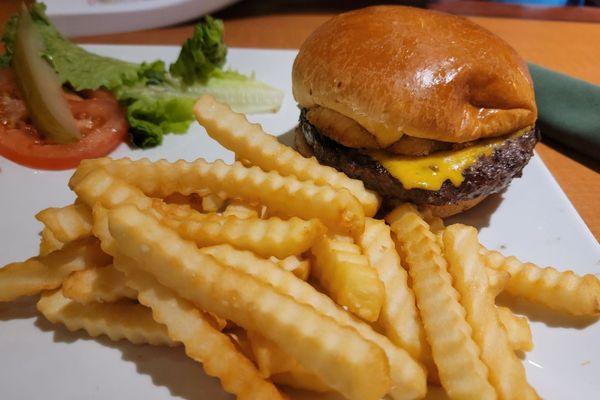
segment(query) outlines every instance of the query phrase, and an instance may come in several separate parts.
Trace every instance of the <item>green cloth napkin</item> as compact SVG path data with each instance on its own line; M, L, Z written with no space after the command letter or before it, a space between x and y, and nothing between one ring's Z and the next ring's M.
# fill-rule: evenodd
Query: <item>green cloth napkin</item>
M530 63L529 69L534 82L536 100L538 107L538 125L543 135L596 159L600 159L600 87L589 83Z

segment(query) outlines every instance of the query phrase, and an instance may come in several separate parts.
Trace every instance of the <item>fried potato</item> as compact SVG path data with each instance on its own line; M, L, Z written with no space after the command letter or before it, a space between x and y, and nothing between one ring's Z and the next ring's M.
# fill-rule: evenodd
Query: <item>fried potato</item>
M596 276L589 274L580 276L569 270L561 272L551 267L542 268L532 263L523 263L513 256L506 257L498 252L489 250L480 246L480 253L486 266L510 273L510 278L506 285L505 291L511 296L520 297L532 302L540 304L554 310L563 312L573 315L597 315L600 311L600 280Z
M252 362L245 357L228 337L212 326L211 318L196 308L189 302L180 298L171 290L161 285L150 275L137 269L135 262L117 254L115 258L115 266L126 275L127 284L137 292L137 297L140 303L150 308L154 319L166 326L169 337L184 345L186 354L191 358L201 363L207 374L219 378L224 390L237 396L238 399L263 399L267 400L284 398L273 384L262 377Z
M437 366L441 383L451 399L496 399L496 393L488 380L488 369L479 357L479 349L471 337L472 331L465 319L465 311L458 300L458 294L451 284L452 280L447 270L447 263L443 257L435 236L413 206L406 204L397 208L385 218L390 224L403 259L407 264L412 286L428 340L431 346L433 358Z
M57 250L61 249L65 245L61 241L57 240L52 231L45 226L41 233L41 237L39 249L39 256L45 256Z
M270 378L277 383L282 383L294 388L319 392L328 392L332 390L325 385L319 377L303 368L300 364L272 342L257 333L252 332L248 332L247 335L254 357L255 362L264 378Z
M295 217L285 220L275 217L264 220L255 218L238 218L234 216L224 216L216 214L198 214L192 217L179 219L170 217L163 205L155 202L155 209L162 214L161 222L179 233L182 237L194 241L199 247L203 247L227 243L241 249L250 250L264 257L274 256L282 259L291 256L300 254L310 249L326 232L325 226L317 219L306 221Z
M240 218L258 218L262 217L262 207L258 206L251 205L239 199L233 199L228 202L222 215L227 216L234 216Z
M268 260L261 259L252 253L235 249L228 245L220 245L201 249L200 251L213 257L218 261L229 267L246 273L275 288L282 293L288 294L297 301L308 305L320 313L333 319L339 324L349 327L355 330L365 339L378 345L385 353L388 359L392 384L390 395L394 400L422 398L426 392L426 382L424 370L406 351L396 346L386 337L376 332L368 325L351 316L334 303L332 299L317 290L308 283L296 278Z
M109 229L120 251L126 256L135 260L138 266L155 277L158 281L197 306L227 319L248 330L259 332L285 350L305 368L320 376L326 384L350 399L378 399L388 391L390 384L388 366L385 355L379 347L363 338L354 330L341 325L317 312L312 307L296 302L292 296L282 294L273 287L249 275L223 265L210 256L204 255L192 243L184 241L173 231L160 225L155 219L130 206L123 206L109 212Z
M113 302L124 299L137 299L137 292L126 286L124 275L111 266L96 268L89 268L72 273L62 284L62 291L64 296L77 302L83 304L94 302L100 303Z
M460 295L460 301L466 311L466 318L472 329L472 337L481 350L481 359L489 369L489 379L496 390L500 399L515 400L536 399L540 398L527 381L524 367L515 354L509 343L506 331L499 320L497 308L494 303L494 297L489 288L488 276L482 264L479 254L479 245L476 228L455 224L446 228L443 237L448 265L448 269L453 279L454 284Z
M329 237L325 237L314 245L311 251L313 255L311 274L319 283L334 301L343 306L347 307L349 311L365 320L372 322L378 319L385 297L385 288L378 276L377 271L370 266L367 257L362 254L360 248L356 244L334 239Z
M222 145L235 153L237 157L244 159L266 171L275 171L284 176L294 176L303 181L313 181L318 184L332 186L339 189L346 189L360 201L367 216L374 216L379 206L379 198L375 193L366 189L362 181L353 179L331 167L321 165L314 157L305 158L293 149L280 143L275 136L266 133L259 124L251 124L243 114L235 113L226 105L217 102L210 95L204 95L195 103L194 112L201 125L205 127L208 134Z
M60 208L48 208L40 212L36 215L36 219L43 223L52 233L55 238L62 243L66 243L90 236L92 220L91 211L89 207L83 204L74 204Z
M216 194L212 194L212 193L202 197L201 201L202 207L202 212L213 213L220 212L224 206L226 200Z
M107 336L114 341L125 339L135 344L144 344L174 346L179 344L168 336L165 326L158 323L153 319L150 309L132 302L80 304L63 296L60 289L44 292L37 304L37 308L51 323L62 323L71 331L84 330L92 337L103 335Z
M12 301L19 297L37 294L44 290L54 289L60 286L65 278L73 272L87 268L104 266L111 262L111 258L101 250L98 240L94 238L87 238L67 244L61 249L44 256L33 257L23 262L11 263L0 269L0 301Z
M385 287L385 298L379 318L377 322L385 334L395 344L405 349L415 358L427 366L430 371L435 369L429 348L416 306L414 294L408 284L408 276L402 265L391 236L390 228L384 221L366 218L365 230L358 242L372 267L376 270Z
M513 314L509 308L505 307L497 307L499 320L507 332L507 337L511 347L513 350L527 352L533 350L533 343L531 331L527 318Z
M310 275L311 265L309 259L301 259L300 257L292 255L294 256L289 256L283 259L279 259L275 257L270 257L270 260L278 264L281 268L285 270L293 273L298 278L306 281Z
M485 268L485 271L488 277L489 287L490 292L492 293L493 297L497 297L506 287L510 279L510 275L507 271L495 270L491 268ZM483 266L483 261L481 260L482 264Z
M141 189L147 196L163 198L175 192L179 192L186 195L193 193L204 192L222 194L232 198L240 198L252 203L264 204L269 210L270 214L285 217L297 217L307 220L318 218L332 231L357 237L364 230L364 211L357 199L344 189L336 189L326 185L318 185L309 181L302 182L293 176L284 177L274 171L267 173L257 167L247 168L239 163L228 165L220 160L210 163L200 159L193 162L178 161L172 164L164 160L153 163L146 159L135 161L128 159L113 160L102 158L82 161L70 181L70 187L77 191L77 186L88 174L101 168L107 169L108 173Z
M170 204L182 205L186 205L190 206L194 210L202 212L203 211L202 206L202 200L203 198L195 194L190 195L186 196L176 192L168 196L163 199L164 202Z

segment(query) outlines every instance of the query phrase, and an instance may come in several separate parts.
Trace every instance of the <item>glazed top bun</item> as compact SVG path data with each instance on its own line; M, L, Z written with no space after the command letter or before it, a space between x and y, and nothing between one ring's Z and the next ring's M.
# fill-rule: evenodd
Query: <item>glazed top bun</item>
M395 142L403 135L448 142L464 142L508 134L534 124L537 114L532 81L525 63L512 47L497 36L464 18L438 12L402 6L376 6L341 14L326 22L310 35L301 48L293 66L293 95L302 108L319 106L334 110L356 121L375 137L381 147L386 147Z

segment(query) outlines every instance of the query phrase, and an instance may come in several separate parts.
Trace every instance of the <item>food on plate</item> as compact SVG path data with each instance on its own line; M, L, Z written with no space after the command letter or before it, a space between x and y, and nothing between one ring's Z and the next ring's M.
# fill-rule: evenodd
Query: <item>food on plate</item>
M448 227L444 232L443 238L449 272L452 278L453 284L460 296L460 302L466 312L466 319L472 329L472 336L481 351L480 358L489 369L489 380L497 392L498 398L521 400L539 398L534 389L527 383L524 367L514 352L508 340L507 333L500 320L498 311L494 301L494 297L489 288L489 281L478 251L479 245L476 228L456 224Z
M452 399L520 398L526 393L535 396L513 351L527 351L532 348L532 335L526 318L494 303L500 291L557 308L547 300L553 289L572 312L595 314L592 304L600 296L600 285L596 277L568 278L581 294L563 283L552 286L536 283L564 275L523 264L480 247L475 230L455 225L447 227L431 210L419 211L407 202L388 214L387 221L366 217L365 199L369 197L367 191L354 192L351 178L332 179L333 187L322 177L339 174L319 167L313 159L304 164L298 156L286 156L298 165L307 165L299 176L285 163L262 164L263 171L235 133L248 129L248 121L224 107L204 98L202 104L213 104L223 122L206 124L220 132L210 135L244 153L235 155L246 163L173 162L106 158L82 161L69 183L77 197L73 205L43 210L36 216L43 224L40 252L45 254L0 269L0 302L41 293L38 310L51 321L65 324L70 330L83 329L93 336L107 334L112 340L126 339L134 343L183 344L187 355L202 364L208 374L219 378L224 389L240 398L286 399L283 386L322 392L336 392L349 399L378 399L386 395L394 400L422 399L427 393L427 382L440 383ZM249 134L249 147L259 150L275 140L258 127ZM277 146L263 154L285 154ZM518 278L521 270L530 271L527 279ZM368 195L361 200L352 193Z
M299 127L296 132L296 143L299 151L364 182L366 187L379 193L388 207L403 202L411 202L445 217L474 206L489 195L503 190L514 177L518 177L532 155L539 136L535 126L537 114L532 81L525 63L509 45L492 33L464 18L428 10L398 6L377 6L344 13L329 20L312 33L303 44L294 63L292 75L294 97L301 110Z
M379 278L376 270L370 266L368 258L362 254L359 246L353 243L330 237L324 237L312 246L312 265L311 274L323 288L330 297L340 305L347 307L349 311L367 321L373 322L378 319L385 298L385 287Z
M168 288L161 285L150 275L137 269L134 261L122 256L117 252L115 256L115 267L125 274L128 284L132 288L138 292L137 297L140 303L150 308L154 319L166 326L169 337L183 344L187 355L202 364L206 373L219 379L224 390L235 395L241 399L247 398L264 399L285 399L272 383L264 379L251 361L244 357L227 336L212 326L211 318L200 311L192 304L178 296Z
M508 340L512 348L517 351L521 351L525 352L533 350L533 343L531 330L527 318L513 314L509 308L505 307L498 307L498 316L507 333Z
M110 174L138 187L145 195L163 197L176 192L187 194L200 192L221 193L229 197L238 197L250 202L262 203L274 214L284 217L296 216L306 219L318 218L330 229L340 234L358 235L364 225L364 211L357 199L346 190L324 185L318 185L311 181L301 181L294 176L283 176L275 171L266 172L255 166L248 168L237 162L229 166L220 160L210 163L200 158L190 163L181 160L173 164L165 160L154 163L146 159L134 161L129 159L114 160L104 159L84 160L71 179L69 184L72 189L89 173L98 169L104 169Z
M73 300L81 304L96 303L107 303L118 301L124 299L137 299L137 292L126 285L125 276L111 265L99 268L93 267L72 273L62 284L62 292L64 296Z
M382 220L367 218L365 222L365 230L358 242L371 267L375 269L385 288L384 302L377 323L394 344L405 349L417 360L427 366L431 375L436 371L431 356L431 350L426 340L425 335L415 302L414 294L409 285L407 273L401 263L400 257L392 240L390 227Z
M508 272L510 276L505 288L506 292L515 297L521 297L535 303L538 303L555 310L578 316L593 315L600 313L600 282L597 276L590 274L580 276L571 271L559 271L551 267L542 268L532 263L523 263L514 257L506 257L496 251L488 250L482 246L480 250L483 261L488 267Z
M2 38L5 50L0 59L0 155L20 164L42 169L63 169L75 167L83 159L100 157L109 153L128 137L135 146L146 148L161 144L164 134L186 132L193 119L192 107L197 97L209 93L241 112L274 112L281 106L283 93L255 79L224 67L228 50L223 42L223 22L207 17L195 27L194 33L183 45L176 61L167 69L163 61L136 63L119 60L91 53L64 38L46 17L44 4L38 3L24 9L7 23Z
M360 201L364 208L366 216L373 216L379 207L379 200L376 194L365 189L362 181L350 179L344 174L339 172L332 168L321 165L314 158L305 158L289 147L279 142L275 137L265 134L260 125L250 123L243 114L232 113L229 107L216 101L213 97L205 95L199 99L194 108L195 114L198 120L206 129L208 134L222 145L235 153L237 157L266 171L276 171L285 176L293 175L302 180L311 180L318 184L327 184L339 189L346 188Z
M42 256L33 257L23 262L18 262L9 264L0 269L0 301L11 301L23 296L37 295L44 290L54 289L60 287L63 281L73 272L92 267L108 265L111 261L110 257L101 250L100 244L96 238L88 238L66 244L63 248Z
M84 305L65 298L59 288L52 291L43 292L37 304L37 310L52 323L62 323L71 331L83 329L93 338L104 334L114 341L125 339L135 344L145 344L174 346L178 344L169 337L165 326L155 321L150 310L143 306L130 302L108 303L92 303Z
M426 334L431 347L433 359L438 369L440 381L450 399L496 399L497 395L489 380L489 370L480 358L480 350L473 339L472 328L465 318L465 310L459 301L459 294L452 285L453 281L448 271L447 262L433 234L429 229L427 224L412 205L406 204L395 209L386 219L390 226L398 245L398 250L405 261L412 281L412 287Z

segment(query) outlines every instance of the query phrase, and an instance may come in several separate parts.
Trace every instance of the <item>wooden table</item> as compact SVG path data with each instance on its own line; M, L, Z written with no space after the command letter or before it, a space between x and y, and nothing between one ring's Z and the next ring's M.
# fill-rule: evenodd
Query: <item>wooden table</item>
M516 48L518 52L528 60L550 68L600 85L600 69L597 64L600 59L600 24L588 23L470 17L476 22L499 35ZM543 142L536 147L538 152L596 238L600 240L600 164L553 143ZM332 15L327 13L312 13L259 16L225 19L226 41L229 46L268 48L298 48L309 34ZM183 26L120 34L83 38L77 41L83 43L157 44L180 44L192 33L192 23ZM0 24L4 21L10 9L14 7L14 3L10 1L0 5Z

